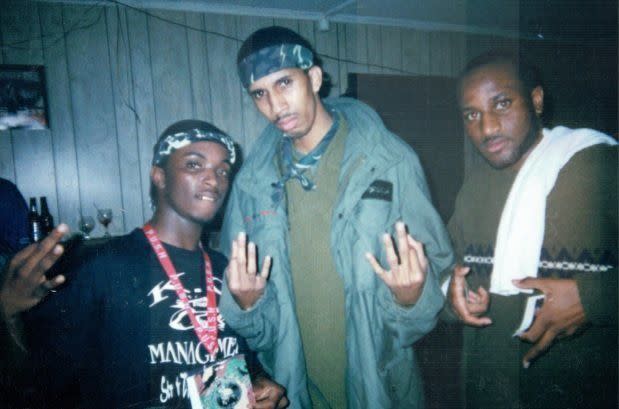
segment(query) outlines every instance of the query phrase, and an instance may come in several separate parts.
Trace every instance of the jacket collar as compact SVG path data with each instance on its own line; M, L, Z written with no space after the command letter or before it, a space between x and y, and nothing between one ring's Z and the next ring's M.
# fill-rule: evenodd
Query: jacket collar
M339 181L341 183L352 175L360 166L365 170L354 179L363 181L368 174L374 172L378 174L402 160L402 155L400 150L390 144L377 143L377 135L386 132L383 122L375 111L363 103L351 98L331 98L323 101L342 113L348 124L349 128ZM236 183L240 189L254 195L264 194L264 189L279 178L275 157L282 132L270 123L261 134L237 178ZM386 138L380 138L382 143Z

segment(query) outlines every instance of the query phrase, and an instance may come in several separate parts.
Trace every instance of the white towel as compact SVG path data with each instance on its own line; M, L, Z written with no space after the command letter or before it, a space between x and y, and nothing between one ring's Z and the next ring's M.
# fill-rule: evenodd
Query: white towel
M502 295L514 295L520 292L531 293L532 290L519 289L512 284L512 280L528 277L537 277L539 262L544 235L545 223L546 199L553 187L560 171L573 155L583 149L600 143L615 145L616 141L608 136L590 129L578 129L574 130L564 127L556 127L552 130L544 129L542 139L529 155L519 172L512 186L504 207L497 232L490 292Z

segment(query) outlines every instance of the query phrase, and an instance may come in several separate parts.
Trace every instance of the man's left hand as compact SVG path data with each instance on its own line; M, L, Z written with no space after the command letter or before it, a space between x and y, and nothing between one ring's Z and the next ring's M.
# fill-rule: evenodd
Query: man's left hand
M278 409L285 408L290 404L286 396L286 392L283 387L265 376L258 376L252 384L256 401L255 409Z
M5 319L12 319L15 315L31 308L37 304L52 290L64 283L65 279L64 275L59 275L51 279L46 278L45 274L60 257L64 250L59 242L69 229L66 224L60 224L42 241L32 244L15 254L6 267L4 282L0 286L0 311Z
M520 339L533 343L533 347L523 357L523 367L528 369L531 361L548 350L556 338L571 336L587 322L583 306L581 302L577 285L575 281L570 279L556 279L526 278L521 280L512 280L515 286L525 289L536 289L544 293L545 297L543 305L536 314L535 320L529 330L520 335Z
M411 306L417 302L421 294L425 280L428 264L428 262L424 252L422 243L415 240L406 232L406 228L403 222L396 222L396 234L398 247L399 259L395 251L391 237L386 233L383 238L387 260L390 267L390 271L385 271L372 254L366 252L366 257L372 266L377 275L384 281L394 295L396 300L400 305L407 306Z
M265 256L261 270L258 274L257 267L257 251L255 243L251 242L247 243L247 237L244 232L240 232L235 240L232 241L232 246L231 255L228 266L225 273L230 292L237 303L244 311L251 308L260 298L264 292L269 274L269 270L271 263L271 256Z

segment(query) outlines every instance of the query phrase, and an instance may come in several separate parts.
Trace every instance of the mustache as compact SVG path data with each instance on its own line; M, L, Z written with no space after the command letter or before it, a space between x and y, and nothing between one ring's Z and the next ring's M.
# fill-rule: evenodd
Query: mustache
M504 138L504 136L499 134L495 134L497 135L492 135L485 137L482 141L482 145L485 146L495 141L495 140Z
M292 116L294 114L290 113L285 113L283 114L277 115L275 119L275 122L278 122L282 120Z
M206 193L215 195L218 199L219 198L222 196L221 192L219 188L214 187L214 188L203 189L197 193L201 195Z

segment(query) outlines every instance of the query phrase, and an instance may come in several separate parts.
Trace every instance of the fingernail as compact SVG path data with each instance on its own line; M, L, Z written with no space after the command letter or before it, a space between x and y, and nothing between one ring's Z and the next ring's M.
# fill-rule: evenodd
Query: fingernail
M523 367L524 369L528 369L530 365L530 362L528 361L523 361Z
M404 223L402 221L398 221L396 224L396 229L401 231L404 230L405 226L404 228Z

